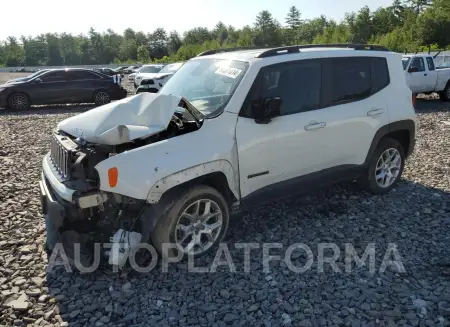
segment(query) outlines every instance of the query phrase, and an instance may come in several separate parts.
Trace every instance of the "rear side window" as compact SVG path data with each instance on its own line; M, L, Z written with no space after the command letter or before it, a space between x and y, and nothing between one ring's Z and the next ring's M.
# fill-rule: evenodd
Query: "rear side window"
M361 100L378 92L390 84L389 70L386 58L378 57L348 57L346 58L328 58L296 61L266 66L261 69L243 104L240 115L246 117L254 117L265 98L280 97L282 101L280 109L281 116L318 109Z
M74 70L69 72L70 74L70 79L73 80L85 80L100 79L100 76L97 75L91 72L85 71L78 71Z
M330 100L331 104L336 103L349 101L364 98L370 95L372 86L371 83L371 63L370 58L333 58L331 63L329 75L332 83Z
M42 82L57 82L64 81L67 79L67 75L66 71L51 71L53 72L49 72L41 76L40 78Z
M434 71L435 69L435 65L433 59L431 57L427 57L426 59L428 67L429 72L430 71Z

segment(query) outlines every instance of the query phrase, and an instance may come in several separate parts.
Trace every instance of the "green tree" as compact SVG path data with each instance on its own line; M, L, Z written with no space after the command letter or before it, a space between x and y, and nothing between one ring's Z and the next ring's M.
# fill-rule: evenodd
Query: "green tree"
M255 23L255 29L254 44L258 46L273 46L280 45L281 41L281 28L278 22L275 20L270 12L266 10L263 10L257 15Z
M171 32L170 32L167 44L167 49L169 54L172 55L176 53L182 45L182 42L180 36L177 31L173 31Z
M149 34L149 55L151 59L155 58L159 59L163 57L168 55L167 42L168 44L168 37L166 32L165 29L161 28L157 28L150 36Z

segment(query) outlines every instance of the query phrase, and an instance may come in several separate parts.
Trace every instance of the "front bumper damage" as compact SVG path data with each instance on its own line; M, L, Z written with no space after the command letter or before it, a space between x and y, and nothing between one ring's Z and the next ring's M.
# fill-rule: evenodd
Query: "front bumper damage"
M98 191L81 192L67 187L64 182L59 181L52 170L48 156L43 159L43 170L39 184L42 213L44 217L47 235L46 244L46 249L49 254L59 245L61 245L65 256L73 266L75 260L80 262L79 267L91 267L95 262L106 263L120 268L124 266L128 256L133 247L140 243L146 243L150 234L148 220L142 218L144 213L148 212L148 205L144 202L109 193ZM58 251L62 248L58 246Z

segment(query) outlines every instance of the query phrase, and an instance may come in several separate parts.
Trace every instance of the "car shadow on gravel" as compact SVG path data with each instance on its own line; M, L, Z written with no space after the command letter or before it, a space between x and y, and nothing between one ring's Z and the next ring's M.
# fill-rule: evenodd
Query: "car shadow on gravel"
M445 268L439 265L450 257L450 235L444 231L450 226L450 193L403 179L389 194L378 196L361 193L354 183L346 183L308 195L271 203L234 215L230 223L228 235L225 240L236 272L230 272L229 266L221 266L214 272L188 272L188 263L169 263L168 272L162 272L161 261L148 273L112 273L109 268L86 275L65 272L61 265L47 272L47 286L54 305L45 314L47 323L66 322L71 326L127 326L212 325L257 326L268 325L323 326L332 321L339 325L351 325L355 321L362 322L358 326L372 325L376 320L403 322L397 325L414 325L420 318L411 304L416 297L429 301L427 317L433 320L440 316L437 304L446 299L441 295L450 278L444 274ZM288 246L295 243L304 243L313 251L314 263L308 271L300 273L289 270L285 263L275 260L268 271L263 271L262 249L252 250L249 265L250 272L245 271L244 250L235 248L236 243L256 243L261 245L265 243L282 243L284 250L270 249L271 255L284 255ZM349 273L344 272L344 255L336 260L340 273L332 270L327 264L321 274L316 267L317 244L324 243L336 243L343 252L345 242L352 244L360 256L369 243L373 242L377 245L375 274L369 273L368 267L358 267ZM388 243L395 243L405 268L404 272L392 266L384 272L378 271ZM196 268L210 267L215 255L208 255L193 262ZM290 256L295 266L303 266L309 257L302 254ZM225 262L226 258L223 254L220 259Z
M423 95L421 95L416 99L415 108L418 113L435 112L449 112L450 110L450 102L445 102L440 100L438 96L428 95L430 96Z
M0 116L12 116L35 115L44 116L71 113L81 113L92 109L98 106L91 104L71 104L69 105L54 105L32 106L30 109L17 111L18 110L4 109L0 110Z

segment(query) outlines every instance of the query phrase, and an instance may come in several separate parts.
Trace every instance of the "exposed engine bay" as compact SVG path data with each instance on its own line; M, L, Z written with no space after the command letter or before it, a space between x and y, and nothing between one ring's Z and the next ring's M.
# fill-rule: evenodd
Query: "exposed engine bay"
M148 242L149 232L143 224L143 218L149 207L145 200L139 200L118 194L101 191L99 187L99 178L95 166L100 162L114 155L198 130L203 122L187 108L187 104L180 102L180 109L174 112L166 129L149 136L138 138L125 143L116 145L98 144L86 141L81 137L77 137L61 130L56 131L52 137L51 152L48 156L48 161L54 175L67 187L75 191L70 202L61 198L48 187L52 197L57 199L58 205L63 204L63 220L50 222L54 226L53 231L58 235L50 238L61 242L68 257L73 258L74 244L81 243L81 259L84 265L89 266L92 261L95 243L105 244L113 242L113 250L104 248L103 252L109 259L109 264L122 267L126 261L132 243ZM47 223L47 232L51 234L52 230ZM125 243L125 249L117 244ZM46 244L51 249L53 245Z

